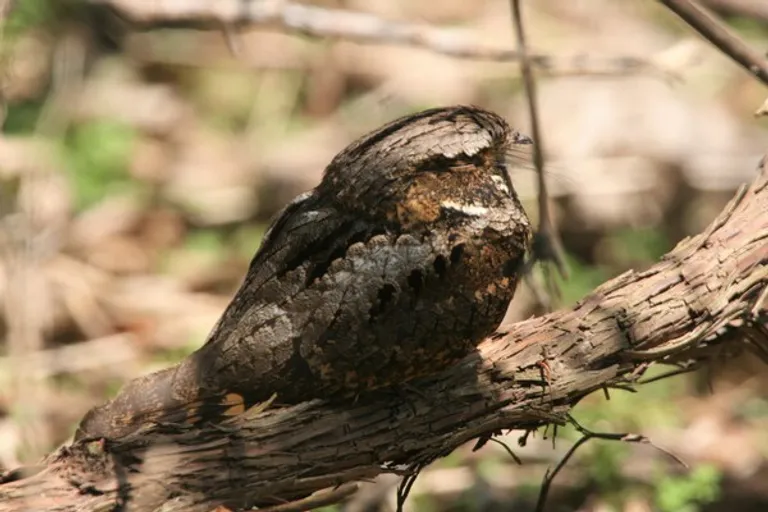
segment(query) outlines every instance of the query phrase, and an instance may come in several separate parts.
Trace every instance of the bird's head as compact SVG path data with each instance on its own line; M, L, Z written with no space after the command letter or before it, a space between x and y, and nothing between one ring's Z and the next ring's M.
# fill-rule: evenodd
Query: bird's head
M333 195L332 200L343 209L378 218L383 218L406 229L433 229L445 223L481 217L496 211L522 210L507 170L509 160L522 153L532 144L531 139L511 129L504 119L494 113L472 106L453 106L433 109L398 119L357 140L336 156L327 168L316 193L326 196Z

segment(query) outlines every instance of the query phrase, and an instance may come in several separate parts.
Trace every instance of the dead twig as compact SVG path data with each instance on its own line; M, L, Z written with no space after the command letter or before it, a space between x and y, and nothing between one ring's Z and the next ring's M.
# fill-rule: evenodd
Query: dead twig
M411 492L413 486L423 468L420 464L413 468L411 473L404 476L403 479L398 486L396 496L396 512L402 512L406 501Z
M173 0L155 0L151 2L138 2L131 0L89 0L94 4L108 5L134 22L145 25L208 26L219 31L223 27L278 27L284 31L324 38L336 38L368 44L386 44L416 47L453 58L501 62L520 61L521 55L519 51L503 48L483 46L475 43L466 31L423 24L387 20L371 14L343 9L334 9L281 0L265 0L244 2L240 0L218 0L214 2L181 2ZM604 75L651 74L667 78L676 78L675 74L656 65L653 60L637 56L617 56L602 58L586 55L556 56L531 53L527 55L531 65L542 71L553 74Z
M336 488L325 491L321 491L306 498L266 508L260 508L260 512L302 512L310 510L335 504L340 502L354 494L360 487L356 484L352 483L342 485Z
M682 459L673 453L655 444L648 438L639 434L627 433L603 433L590 431L581 425L570 415L568 415L568 421L582 436L571 447L561 459L552 471L547 470L541 486L536 508L536 512L543 512L551 485L557 475L564 467L573 456L578 449L592 439L599 439L629 443L648 444L666 455L685 468L690 467Z
M519 456L515 454L513 450L504 442L498 439L491 437L489 440L497 444L501 445L510 456L518 465L522 465L523 463Z
M531 134L534 141L533 148L533 161L537 175L539 224L533 246L533 257L535 261L551 262L563 278L567 277L568 273L561 241L554 226L549 207L549 197L544 169L543 139L540 127L537 103L537 91L528 55L520 2L519 0L510 0L512 17L516 35L518 52L521 56L520 65L527 101L531 126ZM550 294L558 291L546 264L544 268L545 280L549 286ZM541 296L540 292L536 294L537 298Z

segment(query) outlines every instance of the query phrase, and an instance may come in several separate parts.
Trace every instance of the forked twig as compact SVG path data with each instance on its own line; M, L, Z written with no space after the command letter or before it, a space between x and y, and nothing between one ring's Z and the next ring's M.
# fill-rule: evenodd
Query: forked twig
M581 425L568 413L567 418L569 423L582 435L566 453L553 470L547 470L543 479L535 511L538 512L543 512L549 490L554 479L567 463L579 448L591 439L600 439L630 443L648 444L666 455L685 468L690 467L680 457L669 451L655 444L648 438L642 435L630 433L606 433L592 432Z
M410 474L405 475L398 486L396 500L396 512L403 512L405 503L411 491L413 486L421 471L426 465L417 465Z

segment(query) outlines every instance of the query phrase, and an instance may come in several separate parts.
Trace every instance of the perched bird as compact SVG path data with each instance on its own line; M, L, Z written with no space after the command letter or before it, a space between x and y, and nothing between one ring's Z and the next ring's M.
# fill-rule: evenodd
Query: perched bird
M277 215L251 263L246 278L204 345L176 366L130 382L114 400L87 413L78 430L76 438L118 438L155 424L218 421L274 396L277 404L289 404L315 398L342 399L435 373L466 356L500 324L514 293L531 237L530 223L519 201L507 171L508 156L519 145L532 144L530 139L511 129L500 116L477 107L455 106L428 110L396 120L354 142L331 160L318 187L294 199Z

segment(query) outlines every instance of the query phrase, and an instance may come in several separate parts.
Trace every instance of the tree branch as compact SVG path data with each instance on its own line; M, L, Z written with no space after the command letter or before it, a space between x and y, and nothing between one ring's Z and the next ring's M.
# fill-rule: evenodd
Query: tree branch
M744 187L704 233L684 241L645 272L630 271L600 286L574 307L504 327L459 364L438 375L414 383L411 391L368 394L351 403L306 402L295 406L248 412L225 424L198 429L169 425L148 433L138 432L116 442L98 441L67 446L52 454L37 474L0 486L0 511L28 510L89 511L105 510L121 504L131 510L206 511L223 504L235 509L256 504L273 505L299 500L309 493L390 472L406 475L474 438L488 437L502 429L534 429L550 423L564 424L568 412L582 397L605 386L636 383L650 364L701 360L734 353L748 346L765 353L768 341L768 158L763 159L758 177L748 190Z
M501 62L512 62L521 60L521 53L512 49L477 45L465 30L439 27L421 23L401 22L381 18L372 14L350 10L321 7L285 0L236 0L198 1L154 0L150 2L130 0L88 0L93 4L107 5L135 23L146 26L201 26L218 29L222 27L276 27L286 32L325 38L336 38L368 44L388 44L420 48L452 58ZM602 58L582 54L558 56L529 52L528 57L531 65L544 72L560 75L599 75L656 74L666 78L677 78L675 73L654 63L652 59L624 55Z
M741 39L732 32L724 23L695 3L689 0L659 0L667 7L714 45L749 72L764 84L768 86L768 58L751 48Z

